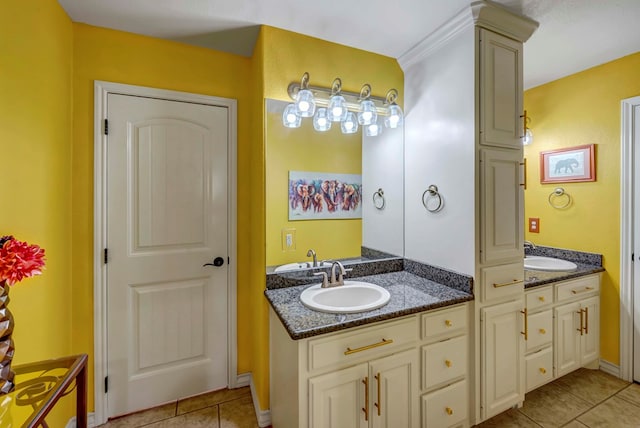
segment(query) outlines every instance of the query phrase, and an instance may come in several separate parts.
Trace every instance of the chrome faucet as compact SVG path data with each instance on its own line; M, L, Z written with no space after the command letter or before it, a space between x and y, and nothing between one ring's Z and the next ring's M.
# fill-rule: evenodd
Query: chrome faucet
M318 265L316 253L313 249L309 249L307 253L307 257L312 257L313 261L313 263L312 267L318 267Z
M528 249L534 250L536 249L536 245L533 242L526 240L524 242L524 247L525 249L530 248Z
M322 276L323 278L321 288L326 288L331 287L340 286L344 285L344 275L353 269L345 269L341 262L337 261L332 262L330 271L331 275L330 280L326 272L319 272L312 274L315 276ZM336 268L338 269L336 274Z

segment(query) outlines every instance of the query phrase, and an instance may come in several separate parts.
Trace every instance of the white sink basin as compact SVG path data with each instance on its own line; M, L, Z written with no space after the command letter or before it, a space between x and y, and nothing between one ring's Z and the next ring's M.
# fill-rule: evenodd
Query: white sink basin
M524 268L530 270L553 271L569 271L574 270L578 267L575 263L568 261L549 257L537 256L526 256L524 259Z
M355 281L345 281L343 286L339 286L326 288L322 288L320 283L306 289L301 293L300 298L302 303L309 308L318 311L332 313L355 313L373 310L383 306L388 303L390 296L389 292L385 289L377 285L365 282Z

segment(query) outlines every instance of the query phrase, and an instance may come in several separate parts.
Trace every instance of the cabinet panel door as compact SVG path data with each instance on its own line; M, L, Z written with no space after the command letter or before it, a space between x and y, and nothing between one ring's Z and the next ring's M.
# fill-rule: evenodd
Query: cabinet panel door
M521 151L484 149L480 151L481 171L480 181L481 191L480 199L481 217L480 237L481 243L481 263L513 261L523 263L523 194L520 184L520 174Z
M481 316L482 376L482 420L487 419L523 401L524 397L524 388L523 375L525 371L524 360L524 338L521 333L524 322L521 312L523 305L523 301L514 301L482 309Z
M404 352L370 362L369 378L371 386L370 395L372 404L370 407L372 428L418 427L418 415L419 395L418 384L419 380L418 371L418 355L417 350L409 350Z
M593 297L582 301L581 302L581 308L585 310L584 315L584 334L581 338L581 366L599 358L600 350L599 338L600 334L599 329L599 297Z
M554 348L555 358L556 377L562 376L580 367L580 327L579 314L580 306L578 302L557 307L555 311L556 341Z
M368 376L368 367L365 363L353 367L329 373L309 379L309 412L310 428L336 428L351 427L366 428L368 424L365 415L365 400L366 382L372 381ZM368 408L369 418L373 411Z
M523 129L522 106L522 43L516 41L484 29L480 29L480 80L481 116L481 137L480 142L484 144L512 148L520 148L522 144Z

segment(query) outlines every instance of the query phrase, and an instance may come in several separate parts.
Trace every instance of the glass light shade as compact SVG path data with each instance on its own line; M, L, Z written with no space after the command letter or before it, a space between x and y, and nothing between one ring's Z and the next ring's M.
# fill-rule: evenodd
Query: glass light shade
M358 121L360 125L369 125L377 121L377 113L375 105L373 101L367 99L360 102L360 110L358 113Z
M345 120L348 112L345 98L340 95L334 95L329 99L328 112L328 116L329 120L334 122L341 121Z
M398 127L402 126L403 122L403 113L400 107L395 104L391 104L388 109L388 114L385 118L384 122L386 127L392 129L398 128Z
M283 113L282 117L284 126L290 128L296 128L300 127L302 119L296 112L296 107L293 103L287 105Z
M371 124L364 127L366 136L377 136L381 134L382 132L382 126L376 122L376 123Z
M321 132L328 131L331 127L331 122L328 117L328 112L327 108L317 108L313 120L314 129Z
M358 122L357 122L355 114L352 112L348 112L347 116L345 120L341 122L341 127L342 133L347 134L352 134L357 132L358 128Z
M311 91L306 89L302 89L297 94L295 103L296 109L296 114L301 117L310 117L314 115L316 108L316 104L315 99Z
M525 134L522 141L522 144L525 146L532 144L533 140L533 136L531 130L528 128L526 128Z

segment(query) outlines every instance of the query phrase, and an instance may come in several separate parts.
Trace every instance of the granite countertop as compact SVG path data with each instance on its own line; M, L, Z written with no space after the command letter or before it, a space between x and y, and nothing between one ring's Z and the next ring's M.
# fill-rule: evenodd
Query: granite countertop
M346 280L363 281L372 283L383 287L388 290L391 295L390 301L384 306L372 311L353 314L332 314L312 310L304 306L300 301L299 297L301 293L309 284L290 287L265 290L265 295L292 339L296 340L394 318L419 312L473 300L472 294L452 288L405 271L399 271L362 277L346 278Z
M530 255L551 257L570 261L576 264L577 268L572 271L555 271L525 270L525 289L574 278L588 275L605 271L602 265L602 255L598 254L550 247L539 246L533 249L527 249L525 254Z
M584 276L605 271L605 269L601 266L587 264L574 262L577 266L577 269L570 271L554 271L525 270L525 289L531 288L551 283Z

